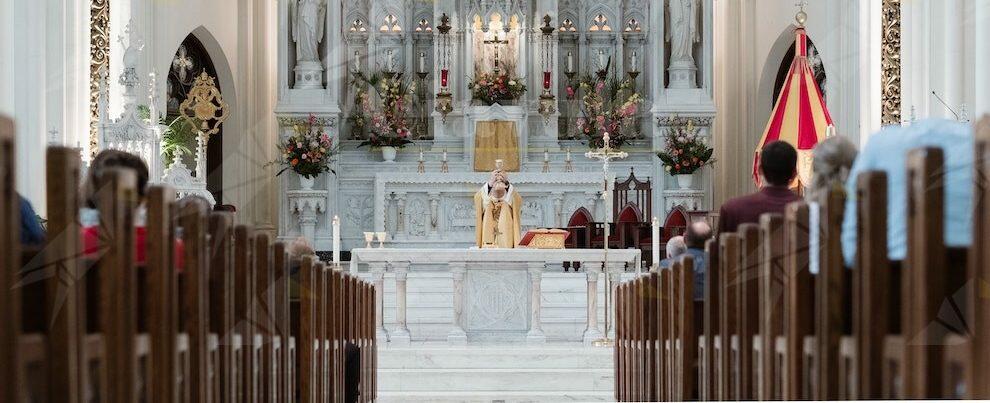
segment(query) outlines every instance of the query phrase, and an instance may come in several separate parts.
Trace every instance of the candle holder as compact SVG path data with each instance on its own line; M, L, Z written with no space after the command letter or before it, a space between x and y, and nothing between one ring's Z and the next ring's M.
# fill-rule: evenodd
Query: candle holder
M542 170L543 173L549 173L550 171L550 162L545 160L543 163Z
M636 92L637 80L638 76L642 73L641 72L637 70L633 70L626 73L629 75L631 82L633 92Z
M425 163L423 160L419 160L418 163L417 173L424 174L425 172Z
M387 233L385 232L376 232L375 234L378 240L379 244L378 248L381 249L385 248L384 247L384 243L387 237Z
M375 232L363 232L364 236L366 243L366 244L365 248L369 249L373 247L371 245L374 240L375 234Z

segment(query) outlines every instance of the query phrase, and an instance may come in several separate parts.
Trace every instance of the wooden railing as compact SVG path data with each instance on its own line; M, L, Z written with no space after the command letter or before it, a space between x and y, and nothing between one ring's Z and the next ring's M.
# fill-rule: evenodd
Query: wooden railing
M234 224L232 215L213 211L197 200L177 204L174 191L166 187L150 187L146 202L145 242L137 245L134 222L138 201L134 173L123 170L111 171L98 196L100 245L97 254L83 255L79 211L80 156L74 149L54 147L47 150L47 244L35 251L21 247L19 201L14 189L15 151L12 122L0 116L0 246L3 250L0 267L0 352L4 365L0 365L0 401L207 402L335 402L376 400L376 358L374 286L347 273L328 267L311 256L290 262L285 245L248 226ZM135 251L144 249L145 263L137 266Z
M907 158L907 257L900 263L887 259L887 176L882 172L865 172L858 178L856 210L845 212L843 192L836 191L820 204L794 203L782 214L765 214L758 225L749 224L709 242L704 304L691 301L694 261L686 256L671 269L649 274L619 285L617 295L616 398L621 401L717 400L953 399L990 398L990 236L990 191L986 180L990 177L990 118L977 127L974 176L973 243L970 248L949 248L944 242L944 156L941 149L925 148L912 151ZM857 260L851 269L843 265L840 236L843 214L858 214ZM812 208L820 209L820 228L810 228L809 218ZM818 231L816 247L811 244L811 231ZM816 254L817 274L808 271Z

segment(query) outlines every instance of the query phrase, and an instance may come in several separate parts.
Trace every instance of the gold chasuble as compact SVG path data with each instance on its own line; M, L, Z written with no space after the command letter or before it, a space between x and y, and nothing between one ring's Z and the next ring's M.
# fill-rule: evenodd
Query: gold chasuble
M507 171L519 171L520 165L517 130L515 122L505 121L480 121L476 123L475 137L474 170L477 172L490 171L496 168L495 161L500 159L504 161L503 169Z
M511 186L503 198L498 199L490 195L489 185L485 184L476 194L474 198L476 211L476 245L480 248L515 248L521 239L521 231L520 227L522 202L521 197Z

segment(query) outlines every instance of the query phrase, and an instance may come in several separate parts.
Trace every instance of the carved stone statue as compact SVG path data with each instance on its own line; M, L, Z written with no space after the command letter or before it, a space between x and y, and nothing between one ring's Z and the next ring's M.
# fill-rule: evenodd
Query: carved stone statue
M319 47L323 40L325 28L326 9L325 0L291 0L290 5L290 13L292 20L292 36L296 46L296 66L294 70L296 74L296 81L295 88L322 88L322 74L323 68L320 58Z
M669 43L671 51L670 56L670 88L696 88L695 77L696 67L693 55L695 44L701 41L700 18L700 5L699 0L668 0L668 15L666 39Z

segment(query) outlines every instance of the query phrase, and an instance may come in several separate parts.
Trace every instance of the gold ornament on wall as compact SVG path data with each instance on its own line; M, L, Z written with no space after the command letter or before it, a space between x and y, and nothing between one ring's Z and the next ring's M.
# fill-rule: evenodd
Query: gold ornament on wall
M100 86L102 79L102 72L109 71L109 57L110 47L109 24L110 20L109 7L109 0L90 0L90 78L89 82L90 96L89 108L90 112L90 121L89 142L91 154L95 154L98 146L97 133L97 126L99 119L98 105L100 94Z
M881 101L882 125L894 125L901 124L901 0L883 0L882 7L881 66L881 82L882 88Z
M189 91L187 99L180 104L179 112L185 119L195 119L201 122L200 129L201 135L205 138L218 132L222 124L229 117L229 109L215 83L215 79L204 71L196 78L193 88Z

